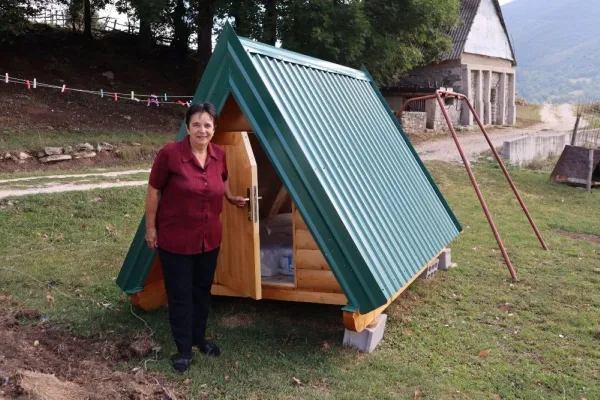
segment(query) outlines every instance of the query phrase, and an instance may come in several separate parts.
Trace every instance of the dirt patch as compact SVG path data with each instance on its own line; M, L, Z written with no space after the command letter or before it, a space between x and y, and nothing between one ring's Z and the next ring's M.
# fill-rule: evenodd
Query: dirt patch
M229 329L249 327L253 326L255 322L256 317L246 314L238 314L240 315L227 316L221 319L220 324L222 326Z
M574 239L583 240L589 241L598 244L600 244L600 235L589 234L577 233L566 231L558 229L554 229L553 231L564 236L566 236Z
M18 320L25 320L29 319L32 320L36 320L41 318L41 313L36 310L26 309L20 309L14 313L14 318Z
M19 399L57 400L70 399L145 399L153 400L175 398L184 398L178 390L165 381L165 377L158 373L149 373L142 370L127 372L115 372L116 363L129 360L135 357L149 357L148 353L156 346L149 337L103 337L76 337L62 327L42 320L38 311L27 310L10 311L0 302L0 347L2 351L0 357L0 397ZM19 323L20 318L38 318L37 323L25 325Z

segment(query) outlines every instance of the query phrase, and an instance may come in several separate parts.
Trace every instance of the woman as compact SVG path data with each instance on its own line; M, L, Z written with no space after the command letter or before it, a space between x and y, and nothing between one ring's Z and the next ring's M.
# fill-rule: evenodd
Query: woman
M233 205L244 208L247 199L232 195L229 187L228 172L224 150L211 142L216 126L217 114L213 105L209 103L193 104L187 111L186 120L187 135L183 140L167 144L158 153L151 170L146 201L146 242L150 248L158 250L162 266L169 307L169 317L172 332L178 351L173 360L173 367L182 373L188 369L192 358L192 346L196 346L205 354L219 356L220 351L216 344L205 341L205 336L211 287L216 269L219 250L222 238L222 228L220 220L224 196Z

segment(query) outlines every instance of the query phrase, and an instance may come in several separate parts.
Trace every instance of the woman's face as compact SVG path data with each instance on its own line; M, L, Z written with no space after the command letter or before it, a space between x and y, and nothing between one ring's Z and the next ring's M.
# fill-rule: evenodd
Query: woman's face
M205 112L201 112L193 114L190 120L189 125L187 128L188 134L193 145L197 147L206 147L214 135L215 127L213 119L211 115Z

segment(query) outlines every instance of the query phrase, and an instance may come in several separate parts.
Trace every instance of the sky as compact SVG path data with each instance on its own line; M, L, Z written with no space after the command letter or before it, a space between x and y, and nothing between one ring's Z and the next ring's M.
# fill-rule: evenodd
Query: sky
M509 3L515 0L500 0L500 4L503 5L507 3Z

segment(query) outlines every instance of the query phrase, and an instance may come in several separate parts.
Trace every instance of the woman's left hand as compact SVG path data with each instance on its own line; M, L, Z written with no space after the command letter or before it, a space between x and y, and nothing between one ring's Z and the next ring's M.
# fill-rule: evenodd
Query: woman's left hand
M245 198L241 196L231 196L228 200L231 204L241 208L246 206L246 204L248 200Z

